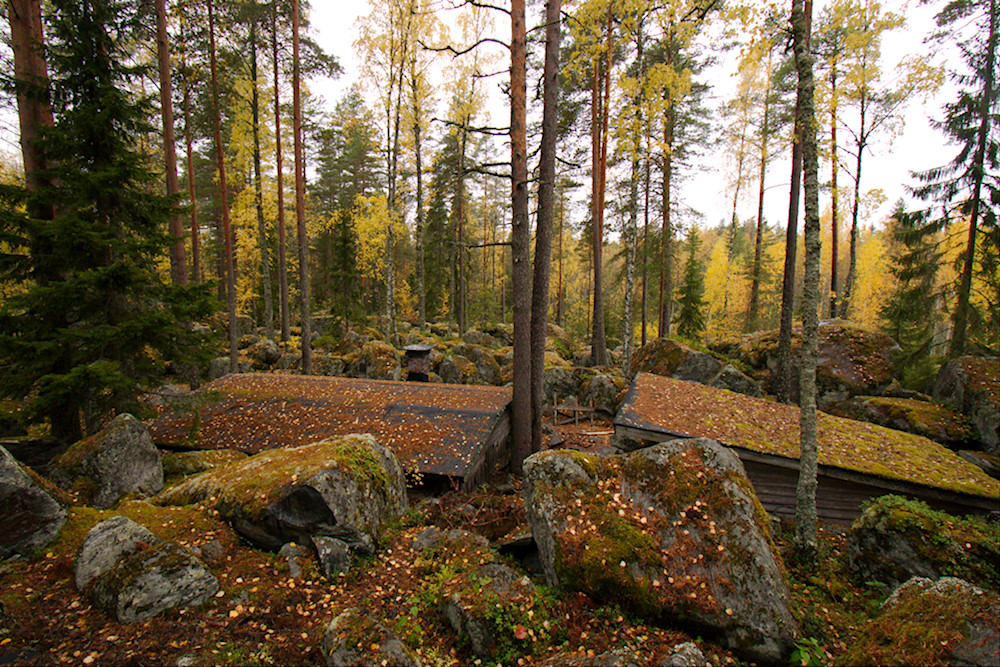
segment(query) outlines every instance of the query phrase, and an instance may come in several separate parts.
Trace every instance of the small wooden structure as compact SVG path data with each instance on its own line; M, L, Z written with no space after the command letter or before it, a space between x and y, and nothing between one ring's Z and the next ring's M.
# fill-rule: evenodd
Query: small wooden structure
M430 351L434 349L434 346L429 344L415 344L406 346L404 349L406 355L408 372L407 377L407 381L416 382L428 382L430 370Z
M726 445L739 456L761 502L770 513L788 517L794 516L796 486L799 473L798 447L799 409L706 386L641 372L634 380L614 421L616 437L656 443L679 438L708 437ZM820 520L846 525L859 515L861 504L870 498L893 493L925 501L929 506L956 514L985 514L1000 507L1000 483L937 443L922 437L820 413L818 421L819 454L817 508Z
M149 424L154 443L162 447L181 449L214 449L231 448L251 453L278 447L298 446L349 433L367 432L394 451L405 471L448 478L469 490L485 482L496 468L506 465L510 455L508 406L512 396L509 388L431 383L415 383L283 374L231 374L215 380L193 394L188 405L175 407Z

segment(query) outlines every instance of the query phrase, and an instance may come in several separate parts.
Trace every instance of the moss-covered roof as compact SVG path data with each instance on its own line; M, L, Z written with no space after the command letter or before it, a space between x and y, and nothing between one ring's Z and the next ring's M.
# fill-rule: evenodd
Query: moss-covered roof
M799 407L785 405L699 384L640 372L636 377L614 424L650 431L711 438L723 443L762 453L797 459L799 455ZM1000 498L1000 481L990 478L979 468L963 460L941 445L923 437L874 425L819 413L818 418L819 464L891 479L993 498Z
M372 433L380 443L391 449L405 470L452 476L465 476L509 403L512 394L510 388L401 382L275 374L230 374L210 383L195 394L189 406L177 408L150 423L150 431L156 444L195 449L235 449L251 454L278 447L297 446L351 433Z

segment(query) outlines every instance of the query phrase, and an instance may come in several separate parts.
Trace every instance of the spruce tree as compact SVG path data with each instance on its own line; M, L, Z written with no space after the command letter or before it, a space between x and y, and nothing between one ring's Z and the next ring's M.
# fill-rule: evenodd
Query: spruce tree
M140 151L139 137L152 129L150 100L135 97L143 70L126 50L138 9L120 0L54 0L49 5L47 54L50 67L55 126L41 136L40 148L48 158L47 186L34 192L8 190L0 211L0 229L15 251L0 258L3 277L21 282L25 290L0 305L0 394L23 401L33 418L49 418L54 437L70 441L93 429L114 412L132 409L140 392L160 378L166 361L187 361L199 349L195 336L180 324L206 314L209 301L203 289L170 285L154 270L173 241L167 232L171 200L161 195L149 157ZM54 204L55 219L40 221L25 214L35 200Z
M704 313L705 302L703 297L704 293L704 274L702 263L695 257L701 242L696 228L692 227L688 232L686 241L688 256L684 266L682 280L679 290L678 301L679 308L675 319L677 334L682 337L692 340L699 338L706 328Z
M890 252L890 272L895 279L895 287L880 311L880 315L884 321L883 330L897 341L902 349L900 364L903 369L904 381L909 385L917 385L929 378L929 363L935 326L933 302L936 297L935 288L938 268L942 253L938 249L934 239L936 226L919 213L908 213L900 200L894 211L890 231L892 246Z

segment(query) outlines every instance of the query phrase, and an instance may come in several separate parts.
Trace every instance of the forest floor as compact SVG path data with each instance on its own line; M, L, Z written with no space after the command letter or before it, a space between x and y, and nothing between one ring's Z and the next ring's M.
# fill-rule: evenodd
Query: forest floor
M412 537L428 525L477 531L495 543L528 532L519 481L502 478L473 492L448 491L433 502L420 504L387 534L375 556L361 562L331 583L323 578L313 557L303 562L301 577L292 579L286 558L247 547L228 526L196 508L158 508L141 501L124 502L113 512L74 507L60 536L37 560L0 564L0 664L191 665L226 664L255 665L322 664L320 645L325 627L340 611L360 606L381 619L419 653L425 665L483 665L429 605L419 554L411 547ZM132 517L161 537L189 547L219 541L223 555L208 564L221 583L218 595L202 607L180 611L171 610L148 622L125 625L111 620L72 584L72 561L88 529L97 522L116 513ZM826 662L845 651L860 632L886 592L856 585L846 573L841 530L821 531L820 567L801 569L791 560L789 533L782 531L778 536L790 577L793 611L802 632L802 647L813 649ZM652 625L613 606L602 606L582 594L559 594L555 609L557 641L523 640L523 651L502 664L536 665L555 655L596 655L613 648L630 647L656 665L676 644L693 639L680 630ZM611 422L585 421L556 427L564 447L598 451L610 447ZM713 664L739 664L737 657L699 637L693 638Z

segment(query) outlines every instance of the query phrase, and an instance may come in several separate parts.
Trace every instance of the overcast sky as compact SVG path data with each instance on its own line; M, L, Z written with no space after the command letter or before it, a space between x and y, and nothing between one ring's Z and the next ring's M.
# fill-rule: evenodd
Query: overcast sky
M907 111L903 131L891 144L879 137L873 144L871 153L866 155L862 179L862 190L882 188L887 201L865 221L874 224L887 214L896 200L906 196L906 186L913 183L908 173L942 165L954 156L954 148L946 146L942 133L930 127L929 118L940 118L942 105L954 95L954 87L946 86L939 95L925 105L913 101ZM370 12L368 0L357 0L353 2L314 2L311 16L312 31L322 47L338 57L346 72L336 81L313 82L314 91L326 97L329 108L349 85L358 80L358 68L353 46L356 21ZM731 216L732 196L727 187L729 176L725 170L726 156L717 150L704 156L703 171L692 172L682 187L682 203L703 213L701 225L715 225ZM928 53L923 40L933 26L934 8L912 4L906 11L907 27L886 35L883 44L883 69L888 73L904 55ZM769 223L784 227L787 217L787 194L790 166L788 158L777 158L768 172L765 217ZM734 65L723 62L706 73L705 79L712 87L710 105L714 107L724 101L735 89ZM756 216L756 182L749 186L749 195L741 200L738 210L741 219ZM508 112L497 91L493 109L495 125L506 125ZM496 26L499 39L509 40L509 27L498 19ZM829 180L829 166L821 163L821 180ZM827 2L819 0L814 10L816 17ZM829 195L821 196L821 208L827 208ZM842 173L839 180L842 185L849 182L849 175ZM936 53L934 57L943 62L949 54Z

